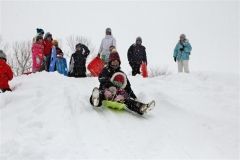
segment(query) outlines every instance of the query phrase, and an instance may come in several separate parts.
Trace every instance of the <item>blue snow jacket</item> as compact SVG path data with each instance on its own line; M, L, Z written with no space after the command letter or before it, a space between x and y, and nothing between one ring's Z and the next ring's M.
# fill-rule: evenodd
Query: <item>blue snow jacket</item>
M189 60L189 56L191 52L192 48L189 42L187 41L189 40L186 40L182 43L179 41L176 46L174 50L174 52L173 57L177 57L176 58L178 61L183 60Z

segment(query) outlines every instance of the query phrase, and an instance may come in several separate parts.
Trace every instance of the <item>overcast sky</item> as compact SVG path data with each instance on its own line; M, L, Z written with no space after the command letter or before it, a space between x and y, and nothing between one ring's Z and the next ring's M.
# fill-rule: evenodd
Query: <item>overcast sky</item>
M141 2L135 1L124 1L120 2L102 1L90 1L90 2L76 1L1 1L0 6L0 33L5 42L9 42L23 40L31 40L36 33L36 28L40 27L47 31L51 32L55 38L64 40L68 35L80 35L88 37L93 43L96 49L94 54L97 54L101 40L104 36L106 27L112 27L113 35L117 41L117 48L123 62L123 66L126 70L130 69L126 60L127 54L127 50L132 43L134 43L137 36L141 36L146 49L149 63L149 67L157 66L162 68L166 67L176 72L177 66L173 59L173 51L181 33L185 33L193 48L190 61L190 70L195 71L210 71L239 73L239 14L239 10L240 6L238 1L199 1L195 2L189 1L150 1ZM63 50L67 50L63 40Z

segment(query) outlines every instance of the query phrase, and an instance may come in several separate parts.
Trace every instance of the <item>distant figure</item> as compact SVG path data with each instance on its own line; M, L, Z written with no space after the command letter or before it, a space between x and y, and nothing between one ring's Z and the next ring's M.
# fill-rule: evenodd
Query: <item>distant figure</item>
M185 73L189 73L189 56L191 52L192 48L189 42L186 38L185 34L181 34L180 37L180 39L176 46L174 50L174 54L173 55L175 63L177 60L178 66L178 72L183 72L183 68Z
M11 68L6 62L7 60L6 55L1 49L0 52L0 93L7 91L11 91L11 90L8 83L11 79L12 81L13 75L13 73Z
M56 54L55 65L54 71L56 71L56 69L59 73L64 75L67 76L68 74L66 59L64 58L64 54L62 50L59 47L58 42L57 40L53 40L52 43L56 50Z
M110 50L109 52L110 46L114 46L116 49L116 41L114 37L113 38L111 28L106 28L106 35L104 39L102 40L98 54L99 58L100 56L101 58L105 63L106 64L107 64L109 60Z
M72 54L70 61L69 67L69 71L68 76L71 77L86 77L86 60L90 52L90 51L87 46L83 45L85 44L78 43L76 46L76 50L75 53Z
M33 43L32 48L32 70L33 74L35 72L41 71L44 69L43 65L44 67L43 62L44 55L43 53L44 49L43 42L43 38L42 36L38 36L36 37L36 41L37 42Z
M56 65L57 56L58 57L63 57L63 53L61 49L60 47L59 49L58 41L56 40L52 40L52 44L53 46L51 52L50 63L49 68L49 72L53 72L57 70Z
M37 28L36 31L37 33L35 37L34 35L33 42L34 44L36 41L36 37L38 36L42 36L43 38L44 34L44 30L40 28Z
M53 40L52 35L51 33L47 32L44 37L44 43L43 41L44 49L44 60L45 70L48 71L49 71L50 60L51 56L52 46L53 46L52 41Z
M63 52L59 46L59 44L57 40L52 40L53 47L54 45L56 48L56 55L57 57L62 56L63 56Z
M128 53L127 54L129 63L132 69L132 75L135 76L136 74L140 74L140 67L142 63L146 63L147 65L146 49L142 44L142 39L141 37L137 37L136 39L136 43L132 44L128 50Z

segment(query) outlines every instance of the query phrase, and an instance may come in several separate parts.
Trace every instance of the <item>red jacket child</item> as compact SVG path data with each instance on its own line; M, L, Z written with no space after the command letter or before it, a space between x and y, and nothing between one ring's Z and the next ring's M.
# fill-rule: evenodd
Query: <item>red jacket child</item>
M11 91L11 90L8 83L11 79L12 81L13 75L13 73L10 67L6 62L6 57L5 53L1 50L0 51L0 92Z
M36 41L37 42L33 43L32 48L32 62L33 60L32 67L32 72L36 72L41 71L43 64L43 57L44 59L43 50L44 52L43 40L41 36L37 36Z
M53 38L52 40L52 34L48 32L47 32L44 39L43 43L44 47L44 55L47 56L51 56L52 46L53 46L52 42Z

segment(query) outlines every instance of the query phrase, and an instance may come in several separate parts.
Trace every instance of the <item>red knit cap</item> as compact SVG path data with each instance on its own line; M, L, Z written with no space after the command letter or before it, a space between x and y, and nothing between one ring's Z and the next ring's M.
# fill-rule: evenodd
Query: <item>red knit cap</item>
M115 51L115 52L110 53L109 60L109 62L111 62L115 60L118 60L121 64L120 58L118 52Z

